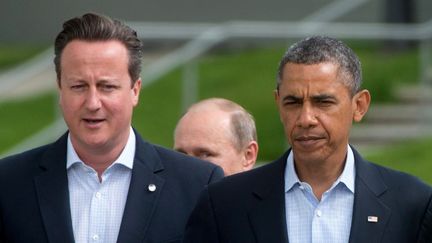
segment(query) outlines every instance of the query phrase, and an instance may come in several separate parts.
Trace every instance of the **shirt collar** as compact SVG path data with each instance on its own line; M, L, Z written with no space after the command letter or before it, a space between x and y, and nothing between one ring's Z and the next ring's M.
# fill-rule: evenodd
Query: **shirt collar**
M355 189L354 183L355 185L355 169L354 162L355 164L353 152L350 146L348 144L347 146L347 155L345 164L344 169L342 173L336 182L335 184L336 186L338 181L344 183L347 188L348 188L353 194Z
M294 166L293 152L291 148L291 150L287 159L285 171L285 192L287 192L296 184L300 184L300 181L296 173Z
M344 168L341 175L339 177L335 182L332 187L332 188L336 186L340 182L344 184L354 194L355 169L354 162L354 157L353 152L349 145L347 145L347 154ZM291 150L289 154L287 159L287 163L285 171L285 192L288 192L295 185L300 183L300 181L294 167L294 160L293 151Z
M120 164L130 169L134 168L133 167L133 163L135 154L136 144L136 136L131 126L127 142L124 148L119 156L109 167L109 168L113 166L115 164ZM77 163L85 164L79 157L74 148L71 141L70 134L69 132L67 142L67 158L66 169L68 169L73 165Z

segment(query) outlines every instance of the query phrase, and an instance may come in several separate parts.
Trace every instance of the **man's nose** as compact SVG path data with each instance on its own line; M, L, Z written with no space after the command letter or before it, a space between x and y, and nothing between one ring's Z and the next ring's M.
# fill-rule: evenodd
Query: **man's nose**
M299 114L298 113L297 124L295 124L299 127L306 128L312 127L316 125L317 125L318 119L317 121L317 116L316 112L312 106L308 104L303 104Z
M87 94L86 101L86 108L92 111L98 110L101 106L101 102L100 95L97 90L96 88L90 88Z

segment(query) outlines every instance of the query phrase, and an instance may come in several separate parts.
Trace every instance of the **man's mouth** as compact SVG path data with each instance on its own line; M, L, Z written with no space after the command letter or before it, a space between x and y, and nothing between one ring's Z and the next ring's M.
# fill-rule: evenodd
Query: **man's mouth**
M322 139L322 137L318 136L299 136L298 138L297 136L295 140L298 141L312 141Z
M309 136L299 136L295 138L295 142L302 147L311 149L318 145L324 138L325 137L319 136L313 136L307 135Z
M89 124L97 124L102 122L106 120L104 119L92 119L84 118L83 121Z

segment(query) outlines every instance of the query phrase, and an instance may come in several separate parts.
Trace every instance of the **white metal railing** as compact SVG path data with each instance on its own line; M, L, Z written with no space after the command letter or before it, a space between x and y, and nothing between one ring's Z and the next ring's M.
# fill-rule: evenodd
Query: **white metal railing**
M175 23L130 22L131 27L138 29L139 36L144 39L190 39L201 38L202 35L212 29L218 29L218 34L213 33L204 39L208 40L221 38L217 35L222 35L226 38L264 38L268 39L277 38L300 38L312 35L325 35L345 39L362 39L366 40L370 39L387 40L418 40L420 41L432 38L432 20L427 22L416 24L399 24L377 23L363 23L335 22L327 23L319 22L289 21L285 22L269 21L231 21L220 24L208 24L204 30L201 25L185 23ZM154 25L159 26L156 29ZM175 27L175 31L171 31Z
M0 74L0 101L4 100L9 98L9 92L21 86L26 82L43 71L52 68L53 62L53 57L54 57L52 48L48 48L48 49L38 55L23 63L5 72Z

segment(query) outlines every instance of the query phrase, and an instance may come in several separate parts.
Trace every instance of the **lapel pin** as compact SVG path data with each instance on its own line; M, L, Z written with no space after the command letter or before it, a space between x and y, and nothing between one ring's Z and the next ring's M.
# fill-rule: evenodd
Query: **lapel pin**
M379 222L378 221L378 217L376 216L368 216L367 218L368 222L375 223Z
M148 189L151 193L152 192L156 191L156 185L154 184L150 184L148 185Z

